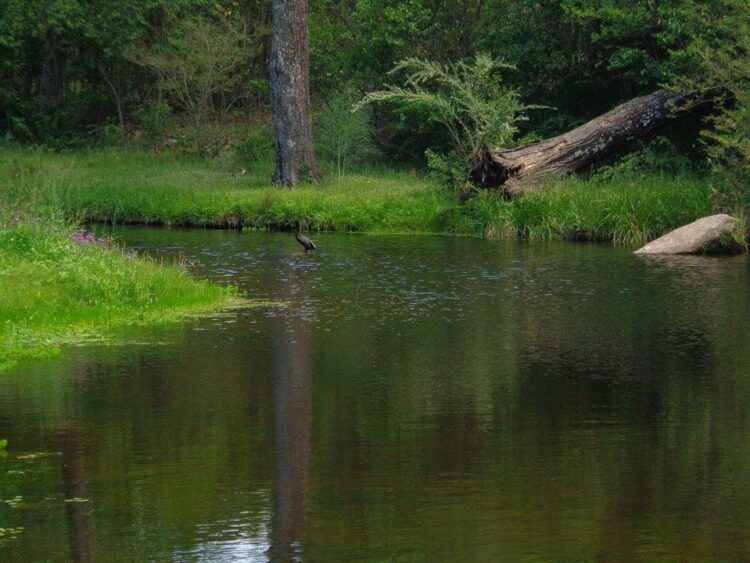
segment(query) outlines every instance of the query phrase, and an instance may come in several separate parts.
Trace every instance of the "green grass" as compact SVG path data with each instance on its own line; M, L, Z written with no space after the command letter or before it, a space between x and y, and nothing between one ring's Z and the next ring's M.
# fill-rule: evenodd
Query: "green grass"
M168 153L157 154L125 149L94 150L60 155L40 150L6 149L0 153L0 183L15 201L33 202L32 206L49 205L62 210L70 220L214 227L286 228L292 221L300 221L309 230L381 233L448 233L500 238L549 239L586 239L631 245L640 244L713 211L708 181L692 176L642 175L603 180L570 179L549 184L539 193L517 197L510 201L486 193L460 206L455 193L441 187L429 177L412 172L373 168L351 173L339 178L329 173L321 186L271 187L272 162L261 162L245 172L224 162Z
M48 152L11 149L0 152L0 183L6 185L14 200L39 201L61 208L68 217L86 221L194 226L282 228L294 220L302 220L307 228L315 230L385 232L439 232L445 230L446 215L454 205L454 198L448 191L438 189L433 182L414 173L378 170L349 174L341 178L331 175L323 186L300 186L293 189L270 187L271 163L262 163L243 174L240 169L219 162L186 156L148 153L115 149L57 155Z
M544 187L537 193L519 196L509 201L486 195L474 198L464 212L457 227L471 233L479 232L487 238L513 238L546 240L555 239L607 241L625 245L640 245L678 227L714 212L710 194L710 185L706 180L690 176L677 177L654 174L635 177L624 177L603 181L569 178Z
M53 220L6 218L0 218L0 368L9 366L21 359L50 355L56 351L59 344L94 335L103 327L115 324L163 322L179 318L187 313L213 311L229 303L235 295L233 291L208 282L191 279L179 266L158 264L149 258L131 256L116 248L106 248L102 241L77 243L72 239L73 229Z

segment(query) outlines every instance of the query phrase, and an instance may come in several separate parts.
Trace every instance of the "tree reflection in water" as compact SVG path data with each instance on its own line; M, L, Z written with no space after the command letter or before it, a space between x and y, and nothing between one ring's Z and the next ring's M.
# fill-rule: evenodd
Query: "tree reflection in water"
M303 557L303 539L305 524L305 500L310 454L311 398L311 369L310 346L307 326L295 315L291 318L280 317L276 325L273 352L273 385L275 460L274 516L272 526L271 545L267 553L272 561L301 561ZM288 307L300 307L299 297L304 291L304 263L294 266L287 279L286 294L290 297Z
M68 532L71 560L77 562L87 562L95 560L93 548L93 520L90 500L87 494L86 474L83 453L82 442L80 438L80 428L74 424L61 429L60 449L62 454L61 467L63 490L65 497L65 510Z

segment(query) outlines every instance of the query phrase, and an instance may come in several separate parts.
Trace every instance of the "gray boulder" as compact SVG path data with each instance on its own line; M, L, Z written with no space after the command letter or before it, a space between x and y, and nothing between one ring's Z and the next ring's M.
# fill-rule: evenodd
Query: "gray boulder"
M745 251L744 234L743 227L740 221L726 214L718 214L702 218L675 230L647 244L634 253L641 255L662 254L710 254L737 253Z

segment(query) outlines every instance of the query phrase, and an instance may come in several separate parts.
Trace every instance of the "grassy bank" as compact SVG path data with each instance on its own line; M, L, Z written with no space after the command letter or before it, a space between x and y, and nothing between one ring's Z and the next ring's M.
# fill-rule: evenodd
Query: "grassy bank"
M65 211L67 216L88 221L195 226L276 228L287 224L291 219L304 218L309 228L320 230L383 232L432 232L444 230L444 215L453 205L451 194L437 189L434 183L413 173L379 170L350 174L340 178L328 176L323 187L301 186L291 189L270 187L272 164L264 162L245 170L222 162L181 155L112 150L57 155L46 152L15 150L0 152L0 182L7 186L14 199L50 202Z
M52 220L6 218L0 218L0 370L20 359L48 355L54 352L59 344L78 339L106 326L120 323L161 322L175 319L187 313L214 310L228 303L232 297L232 291L207 282L192 280L181 268L160 264L113 247L104 240Z
M609 181L585 180L570 178L547 186L542 193L521 196L510 202L494 197L475 197L470 207L459 219L464 225L456 227L471 232L477 229L487 238L512 238L544 240L557 239L607 241L627 245L640 245L678 227L711 213L710 186L705 180L689 176L673 177L658 175L646 175L635 177L624 177Z
M113 149L64 154L15 149L0 151L0 183L15 200L44 202L62 209L69 218L86 221L228 227L283 228L292 221L301 220L308 229L381 233L450 233L483 236L490 238L585 239L637 245L712 211L709 184L700 178L651 175L607 180L568 180L556 182L538 195L527 195L508 202L487 194L473 199L466 205L458 205L455 193L440 187L433 179L413 172L373 169L350 173L340 178L330 173L321 186L302 186L292 189L268 186L273 164L259 163L244 171L236 165L193 157Z

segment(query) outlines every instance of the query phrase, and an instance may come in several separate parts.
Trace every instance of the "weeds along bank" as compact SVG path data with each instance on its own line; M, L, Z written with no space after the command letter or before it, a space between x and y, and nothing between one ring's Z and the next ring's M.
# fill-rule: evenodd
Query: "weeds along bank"
M211 311L229 303L234 296L233 290L190 278L182 269L174 265L165 265L112 246L110 242L79 229L75 230L54 219L32 219L10 215L7 211L0 219L0 370L21 359L48 355L55 352L59 344L97 335L103 327L121 323L162 322L177 319L187 313Z
M299 219L308 230L381 233L445 233L501 238L544 239L580 239L610 241L620 244L639 244L713 211L709 182L691 175L635 174L589 180L571 179L556 182L537 193L506 201L492 194L481 194L461 206L454 191L442 187L436 179L410 171L365 167L340 175L332 171L321 186L273 187L269 185L273 164L262 160L246 170L217 160L175 154L112 149L59 154L37 150L6 149L0 152L0 182L8 198L35 206L51 206L62 210L70 220L213 227L282 228Z
M262 161L245 169L222 161L172 153L159 153L113 149L64 154L16 149L0 152L0 179L15 200L36 201L62 209L68 217L88 221L196 226L234 227L239 226L263 228L284 226L292 219L303 219L306 227L320 230L384 232L432 232L444 230L445 215L453 206L453 194L438 188L434 182L415 173L371 168L339 176L335 172L327 175L323 186L299 186L292 189L270 186L273 162Z
M706 180L690 176L679 177L654 174L606 180L584 180L573 178L558 182L545 188L543 193L520 196L508 202L496 197L475 197L465 215L458 215L458 221L464 221L466 231L479 229L485 238L512 238L544 240L562 239L611 242L620 245L641 245L674 229L711 213L713 209L710 184ZM455 228L463 229L460 222Z

